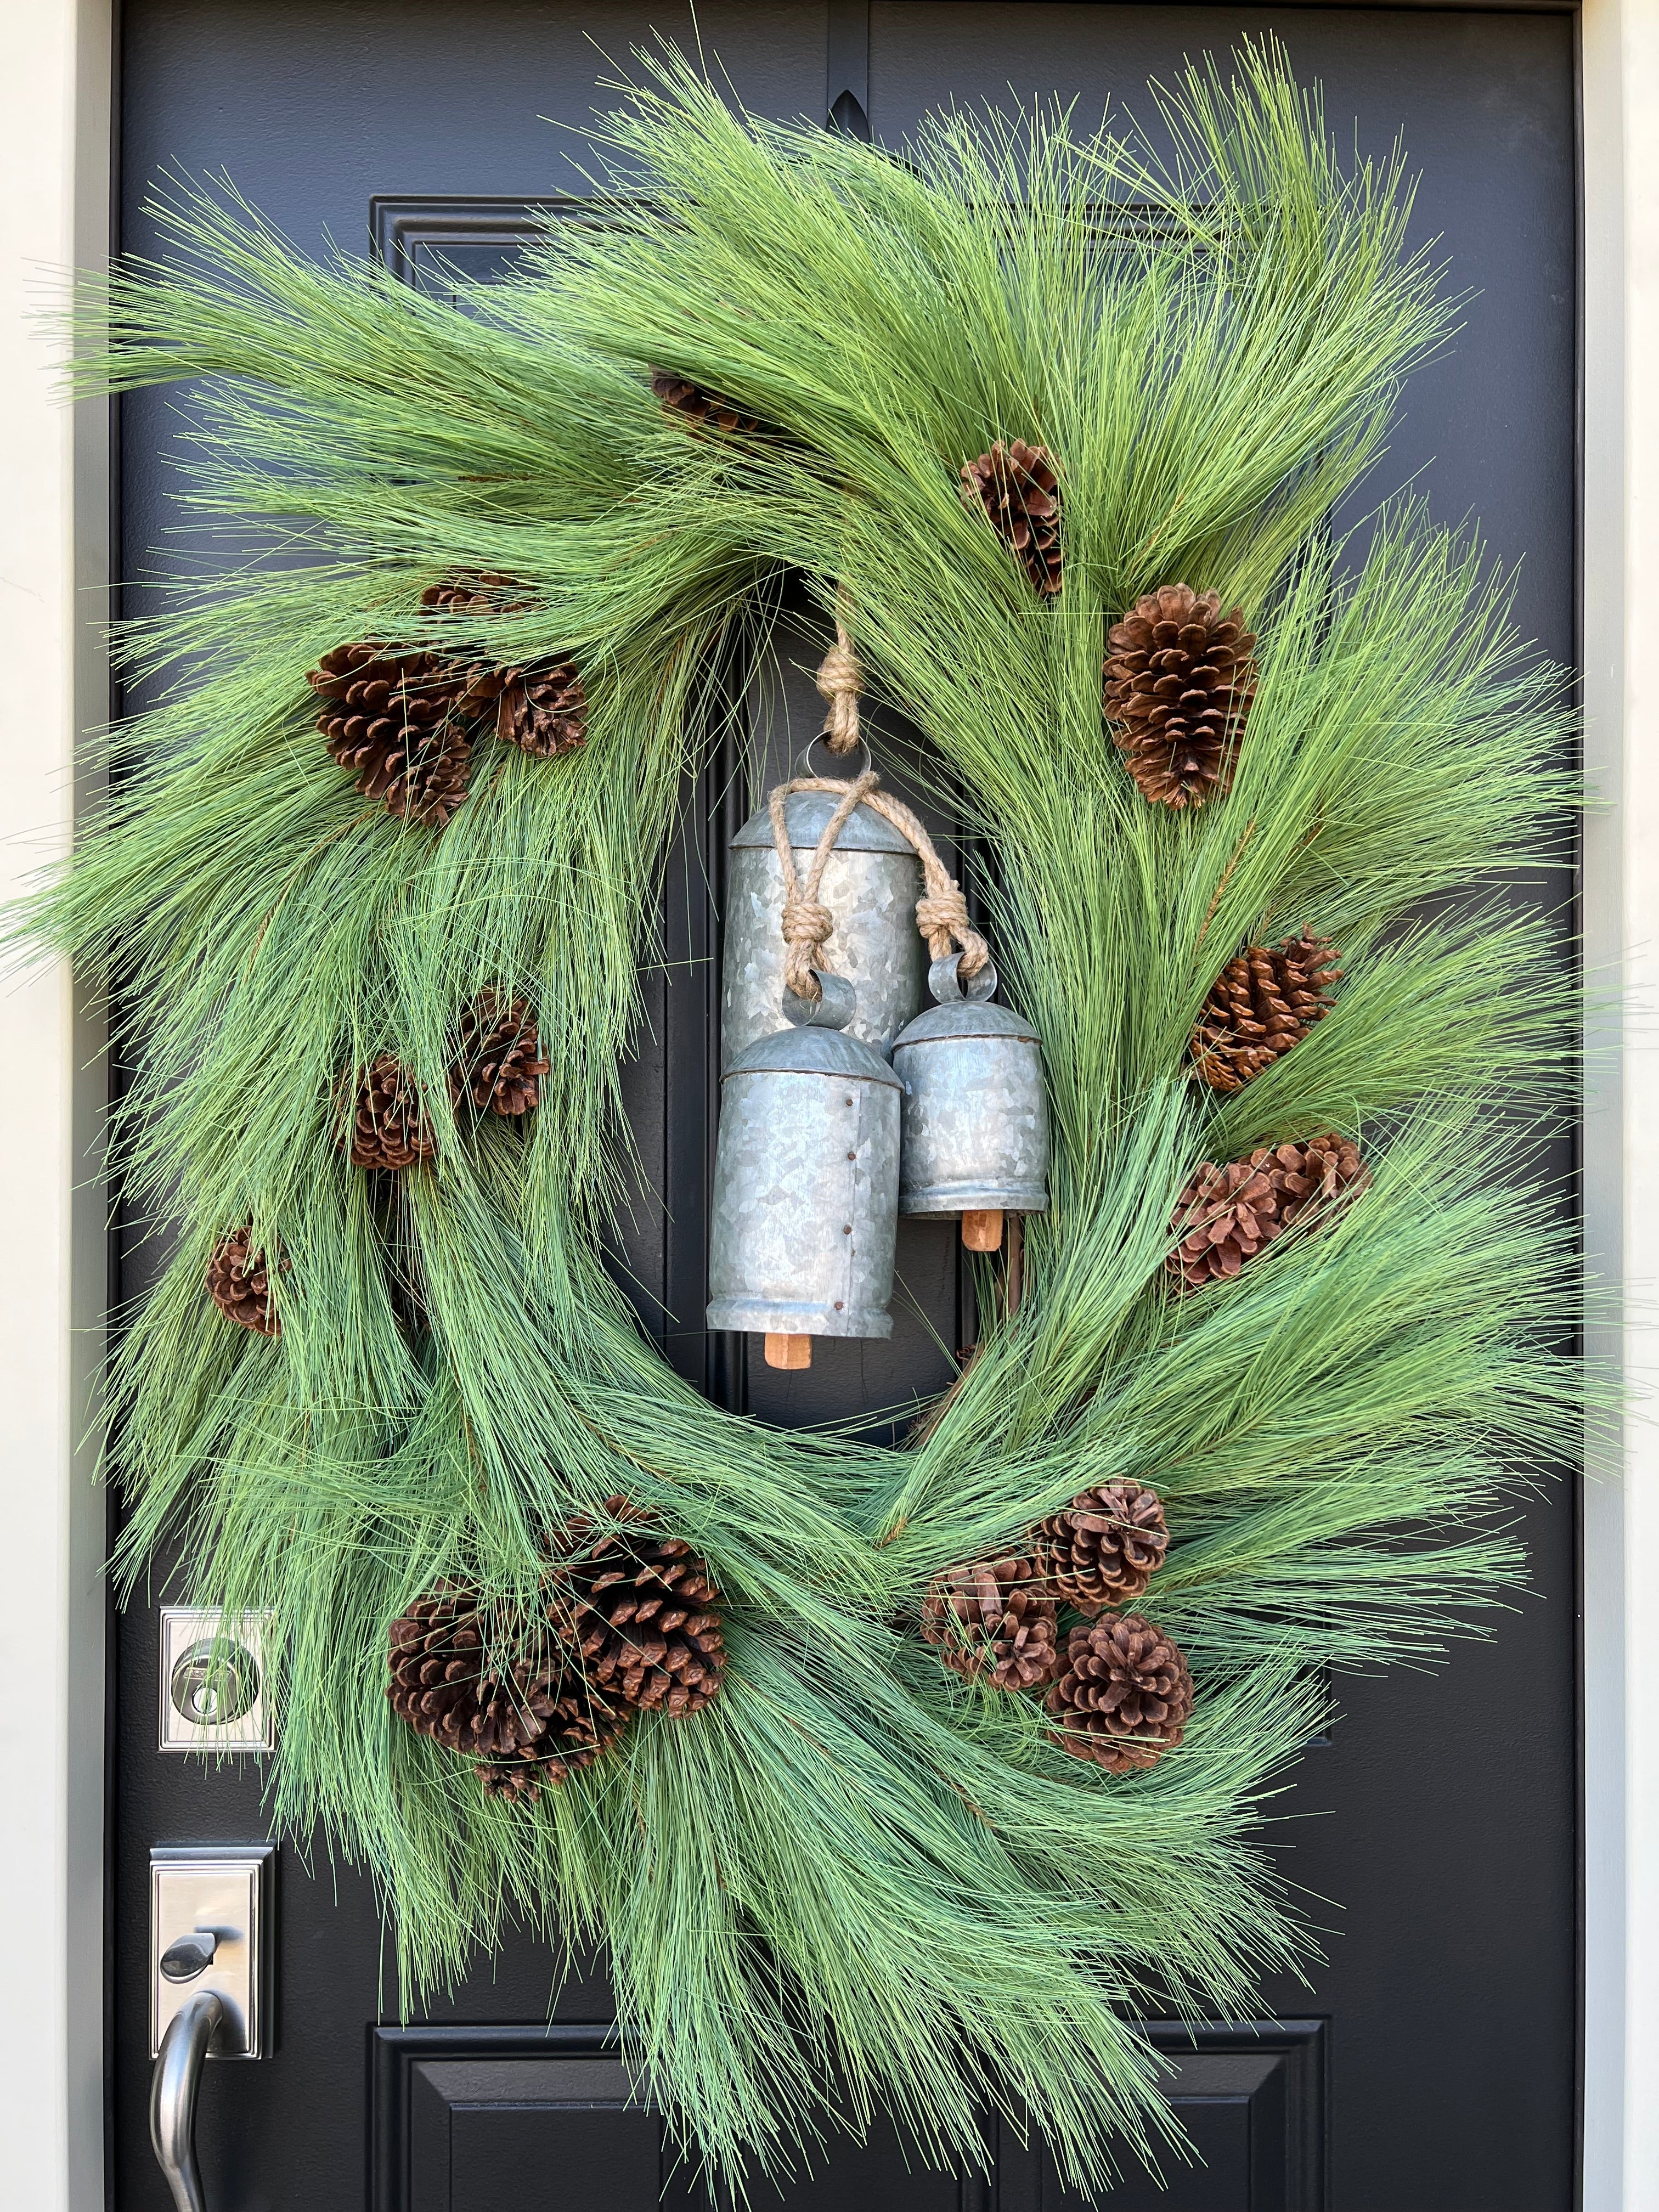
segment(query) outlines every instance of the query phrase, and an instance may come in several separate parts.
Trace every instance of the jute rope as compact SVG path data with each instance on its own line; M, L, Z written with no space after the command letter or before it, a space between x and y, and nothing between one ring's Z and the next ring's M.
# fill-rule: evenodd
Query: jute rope
M832 752L842 754L850 750L860 742L859 704L863 678L861 665L852 646L846 623L847 599L838 592L836 613L836 643L824 658L816 676L816 687L830 708L822 734Z
M965 979L981 971L990 957L988 942L970 926L964 894L944 866L925 826L911 809L881 788L872 769L852 781L811 776L796 778L775 788L769 797L769 811L784 886L782 931L786 944L786 985L800 998L816 999L820 993L811 969L826 965L821 949L833 931L833 915L817 898L823 871L842 830L859 804L867 805L900 832L916 851L923 867L925 892L915 906L916 921L933 960L947 956L953 942L963 949L958 974ZM840 800L821 834L804 885L799 883L787 827L786 806L788 797L798 791L837 793Z
M860 803L868 805L896 829L918 854L924 872L924 894L915 907L917 925L934 960L948 956L953 942L963 949L958 975L971 979L990 959L987 941L970 927L964 895L943 865L926 827L908 806L879 788L878 775L871 769L853 781L811 776L795 778L775 787L769 796L769 811L783 883L782 933L786 945L786 986L799 998L816 1000L821 994L812 969L827 965L821 951L833 931L833 915L817 898L824 870L842 830ZM843 599L837 595L836 641L817 672L817 688L830 706L824 734L832 750L846 752L860 739L858 704L863 674L846 629ZM839 801L819 837L804 885L799 880L787 825L787 799L799 791L836 793Z

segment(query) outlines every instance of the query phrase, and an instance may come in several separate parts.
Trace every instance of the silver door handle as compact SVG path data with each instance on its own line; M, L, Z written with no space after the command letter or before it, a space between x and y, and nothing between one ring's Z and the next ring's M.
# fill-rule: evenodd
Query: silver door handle
M151 2142L179 2212L205 2212L205 2202L196 2163L194 2140L196 2104L203 2063L211 2039L225 2014L222 1999L210 1989L194 1993L168 2024L154 2067L150 2102Z

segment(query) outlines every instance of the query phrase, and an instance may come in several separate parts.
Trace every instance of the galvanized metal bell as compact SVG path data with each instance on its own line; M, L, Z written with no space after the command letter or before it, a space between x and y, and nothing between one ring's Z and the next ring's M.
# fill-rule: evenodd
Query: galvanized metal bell
M711 1231L709 1328L765 1334L769 1364L806 1367L812 1336L890 1337L900 1154L900 1087L892 1068L853 1031L857 995L845 977L814 969L822 994L816 1003L784 993L781 1004L790 1026L749 1042L722 1078Z
M843 826L826 863L817 896L834 915L833 952L836 970L854 986L857 1006L849 1024L849 1035L886 1058L896 1035L923 1006L927 955L912 917L922 885L922 864L909 841L877 811L861 803ZM785 982L785 945L781 933L785 888L769 811L764 808L750 817L732 841L722 986L722 1063L729 1071L750 1044L775 1031ZM788 839L803 877L838 800L834 792L796 792L784 802Z
M893 1046L893 1068L902 1082L901 1212L906 1214L953 1214L963 1217L963 1241L976 1249L994 1249L1001 1242L1003 1212L1040 1212L1048 1210L1048 1126L1039 1041L1032 1026L1011 1009L991 1003L998 976L988 961L964 984L958 952L932 963L928 981L937 1003L907 1025Z

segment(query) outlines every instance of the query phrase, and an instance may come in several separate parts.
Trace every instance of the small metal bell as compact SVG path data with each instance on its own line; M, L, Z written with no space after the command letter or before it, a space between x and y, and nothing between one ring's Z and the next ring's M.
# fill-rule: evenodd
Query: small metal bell
M886 1058L897 1033L923 1006L927 954L913 917L922 887L922 866L910 842L872 808L860 804L842 829L826 865L817 896L834 915L833 954L837 973L853 984L857 1000L849 1034ZM729 1071L750 1043L774 1032L784 987L785 946L781 931L785 892L769 811L763 807L732 840L722 983L721 1044L723 1064ZM803 878L838 799L834 793L797 792L784 802L789 841Z
M764 1333L769 1364L805 1368L812 1335L883 1339L890 1337L900 1153L900 1085L890 1067L852 1032L856 994L843 977L815 970L823 994L816 1003L783 994L787 1028L750 1042L723 1076L711 1230L709 1328Z
M1048 1127L1039 1041L1032 1026L1009 1008L990 1003L998 976L988 962L964 983L959 974L960 952L932 963L928 983L938 1003L912 1021L894 1043L893 1066L903 1084L901 1213L962 1215L964 1243L977 1249L994 1249L1001 1243L1003 1212L1040 1212L1048 1210Z

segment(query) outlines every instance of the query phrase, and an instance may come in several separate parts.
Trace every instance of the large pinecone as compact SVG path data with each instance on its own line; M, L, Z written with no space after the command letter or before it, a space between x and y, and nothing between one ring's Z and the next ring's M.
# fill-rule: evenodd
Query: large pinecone
M400 1170L434 1156L437 1144L420 1089L395 1054L383 1054L359 1074L353 1105L349 1141L351 1164L369 1169Z
M1020 1691L1041 1687L1050 1681L1058 1668L1057 1607L1053 1598L1042 1593L1032 1560L1009 1556L950 1568L934 1578L924 1599L921 1626L924 1639L938 1648L942 1662L968 1680L982 1680L997 1688Z
M708 429L724 436L751 436L763 429L760 419L738 404L673 373L659 369L652 371L651 387L666 416L682 418L690 428Z
M1164 1557L1169 1540L1164 1509L1157 1492L1132 1480L1114 1481L1086 1491L1037 1526L1035 1547L1036 1570L1042 1586L1057 1599L1092 1614L1138 1600Z
M1185 1292L1237 1274L1244 1262L1303 1215L1360 1194L1370 1180L1354 1144L1335 1134L1324 1134L1301 1145L1289 1142L1254 1152L1248 1159L1222 1166L1203 1162L1178 1203L1171 1225L1181 1240L1166 1263Z
M1061 1747L1074 1757L1092 1760L1115 1773L1154 1766L1164 1752L1179 1747L1194 1705L1194 1686L1187 1662L1176 1645L1153 1624L1136 1614L1110 1614L1072 1628L1062 1671L1046 1699L1047 1710L1058 1724L1051 1733Z
M553 1570L553 1607L580 1653L587 1678L603 1694L677 1717L697 1711L719 1692L725 1663L718 1592L706 1566L683 1540L659 1535L641 1513L619 1497L606 1503L606 1514L626 1525L609 1534L574 1527L553 1547L568 1564Z
M461 1017L457 1057L451 1080L457 1097L469 1094L477 1108L507 1117L533 1111L539 1103L539 1078L549 1072L550 1062L541 1055L538 1025L526 1001L520 997L507 1002L492 988L483 990Z
M213 1251L206 1273L206 1287L219 1310L246 1329L273 1338L280 1334L280 1320L275 1310L271 1292L271 1272L264 1253L250 1251L251 1223L223 1237Z
M472 1758L487 1795L532 1798L543 1784L557 1784L594 1761L622 1732L631 1715L617 1700L596 1692L584 1679L571 1648L539 1612L482 1608L477 1592L464 1583L442 1582L391 1624L387 1694L398 1717L453 1752Z
M1192 1040L1193 1055L1201 1078L1212 1090L1236 1092L1301 1040L1328 1012L1330 988L1342 975L1332 943L1304 932L1275 947L1249 945L1228 963L1212 988Z
M982 507L993 527L1020 562L1036 591L1048 597L1061 589L1060 494L1052 457L1046 448L1016 439L1006 447L1000 440L988 452L963 465L960 472L963 496L969 505Z
M383 799L392 815L441 830L467 793L471 749L454 716L459 687L457 672L436 654L422 651L403 651L374 641L343 645L331 651L307 678L325 702L317 723L337 763L355 774L360 792Z
M1134 780L1146 799L1176 808L1201 805L1231 787L1242 725L1255 691L1254 635L1244 630L1242 607L1222 615L1218 593L1196 594L1182 583L1150 592L1110 629L1104 669L1104 710Z

